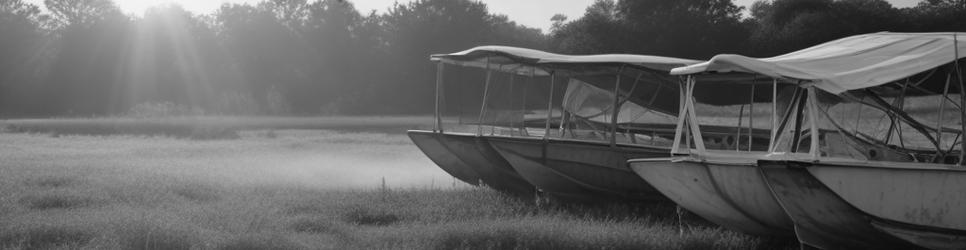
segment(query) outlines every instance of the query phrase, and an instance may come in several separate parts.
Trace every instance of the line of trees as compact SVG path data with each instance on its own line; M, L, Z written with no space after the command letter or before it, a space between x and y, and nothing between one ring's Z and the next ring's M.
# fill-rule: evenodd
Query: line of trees
M572 54L611 53L632 53L703 59L722 53L739 53L754 56L776 55L848 35L880 31L966 31L966 0L925 0L911 8L896 8L883 0L788 0L758 1L749 8L749 18L730 0L597 0L582 16L571 20L558 14L549 33L517 24L505 16L489 12L485 3L469 0L419 0L390 7L385 13L359 13L348 0L266 0L256 4L225 4L212 14L198 15L175 5L156 6L138 17L124 15L111 0L45 0L43 8L18 0L0 0L0 117L117 115L144 108L157 107L198 114L381 114L424 113L432 110L435 67L428 59L429 54L453 52L484 44L518 46Z

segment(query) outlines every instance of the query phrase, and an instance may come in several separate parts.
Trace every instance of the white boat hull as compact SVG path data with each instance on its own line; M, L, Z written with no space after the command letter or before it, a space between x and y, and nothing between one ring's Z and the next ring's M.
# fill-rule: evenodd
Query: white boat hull
M873 162L851 163L819 162L809 166L808 172L842 199L863 212L872 216L881 230L924 247L935 249L966 249L966 169L958 169L954 167L935 164Z
M872 226L870 217L847 203L816 179L810 175L806 169L800 165L784 161L759 160L758 164L764 178L776 199L780 203L795 225L795 233L802 244L825 249L840 249L844 248L859 249L912 249L914 246L881 231Z
M793 224L773 197L754 164L757 158L752 155L736 155L721 155L721 157L736 157L746 159L736 161L732 159L724 161L711 159L701 160L689 156L683 157L633 160L629 163L632 170L670 199L686 209L714 223L733 230L755 235L766 236L789 237L793 236Z

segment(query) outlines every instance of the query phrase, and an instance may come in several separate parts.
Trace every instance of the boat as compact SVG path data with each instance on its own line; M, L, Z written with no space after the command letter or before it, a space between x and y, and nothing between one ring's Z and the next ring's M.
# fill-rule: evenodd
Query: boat
M468 158L485 159L494 162L507 162L512 171L502 172L515 174L544 194L577 201L608 199L613 200L651 200L664 198L625 167L624 162L631 157L666 155L668 151L667 138L673 135L673 128L667 124L644 124L640 120L673 122L673 116L677 109L677 78L665 74L671 68L697 62L692 60L652 56L618 54L577 56L563 55L528 49L500 46L482 46L455 53L432 55L433 60L444 64L483 68L489 71L533 77L549 77L549 86L544 85L545 109L538 111L529 106L523 109L529 124L536 125L536 116L543 115L543 130L529 126L513 136L499 133L486 133L487 129L480 129L473 139L478 153L471 157L465 152L454 152L452 145L447 150L466 163ZM475 171L483 183L489 183L498 178L479 173L495 165L467 163L462 165ZM436 132L446 145L470 139L455 139L452 132ZM430 134L434 131L410 131L410 134ZM493 158L488 147L500 155ZM484 95L493 88L484 87ZM485 124L482 113L479 124ZM491 83L487 75L487 87Z
M950 99L948 95L963 87L961 51L966 47L957 41L965 37L960 33L898 33L882 32L848 37L776 57L761 59L732 55L720 55L707 62L679 69L683 72L739 72L757 74L797 84L808 91L804 108L798 108L797 120L789 133L783 130L779 150L758 159L757 164L768 187L794 224L796 234L803 245L826 249L853 248L911 249L918 247L932 249L963 249L966 234L966 172L962 160L963 102ZM822 93L838 99L833 106ZM822 129L839 131L832 133L811 133ZM960 128L948 128L943 125L959 123Z
M794 225L771 193L757 168L757 159L769 153L773 128L753 127L755 105L768 107L775 118L758 124L774 124L777 118L779 87L784 92L791 90L795 98L801 95L796 86L779 86L777 82L740 75L731 75L698 82L694 76L689 76L685 85L681 88L685 103L677 124L672 156L630 159L628 163L631 170L681 207L725 228L749 234L770 237L794 237ZM738 118L729 120L738 122L734 140L723 145L712 137L707 137L717 128L712 124L721 124L720 118ZM709 109L703 113L712 113L719 120L699 119L697 109ZM739 112L728 112L736 106ZM741 122L747 122L747 127L743 128ZM771 96L760 92L772 92ZM745 106L750 108L746 115ZM736 117L728 117L730 113Z
M488 187L502 192L520 197L532 197L537 189L518 174L489 144L488 138L495 135L491 133L498 130L514 137L526 137L528 129L532 127L544 127L545 123L539 118L525 118L523 110L527 109L525 101L516 111L494 110L488 102L491 96L497 96L489 91L501 86L513 88L517 76L525 77L528 83L536 78L550 75L546 70L531 65L534 59L548 57L554 54L529 49L501 46L481 46L457 53L434 55L430 57L437 65L437 78L433 130L410 130L406 133L420 150L443 170L457 179L471 185ZM482 102L456 106L460 108L468 106L479 110L478 120L464 121L461 113L459 122L452 124L445 123L446 98L447 86L451 88L460 88L464 85L472 85L472 81L446 81L446 71L451 67L450 71L459 71L465 69L485 72L483 88L470 94L482 97ZM510 75L510 81L497 81L493 79L496 74ZM488 126L491 135L484 136L484 126ZM553 117L546 117L546 124L553 122ZM458 94L454 99L461 99L465 97ZM492 116L501 116L503 120L497 120Z

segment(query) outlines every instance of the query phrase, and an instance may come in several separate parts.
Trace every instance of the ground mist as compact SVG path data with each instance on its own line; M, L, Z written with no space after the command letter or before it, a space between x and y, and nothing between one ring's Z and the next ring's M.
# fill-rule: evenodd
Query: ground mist
M370 130L363 125L374 118L317 122L310 124L359 124L356 130L296 127L282 128L249 127L237 130L237 137L199 140L164 135L117 133L93 134L46 131L9 131L0 133L0 199L0 249L752 249L795 248L793 240L756 238L714 226L689 213L679 213L671 203L625 204L568 204L557 202L538 206L528 197L511 197L485 188L473 187L453 180L424 157L402 132L408 125ZM72 128L61 121L5 121L22 126ZM94 120L79 123L111 123Z

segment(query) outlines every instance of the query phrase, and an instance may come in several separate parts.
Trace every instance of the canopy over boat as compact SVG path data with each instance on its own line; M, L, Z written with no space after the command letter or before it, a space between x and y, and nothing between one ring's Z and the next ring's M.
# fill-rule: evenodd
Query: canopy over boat
M717 55L708 61L670 70L672 75L697 74L707 72L727 73L736 72L758 74L793 83L804 81L833 94L839 94L845 91L875 87L913 76L952 62L966 56L966 33L898 33L883 32L848 37L832 41L794 52L770 58L754 58L731 54Z
M584 83L595 85L597 88L612 89L619 75L623 80L619 87L623 97L619 98L621 102L627 101L666 114L675 115L678 110L678 83L679 77L668 75L670 69L700 62L695 60L655 56L626 54L570 55L556 54L532 49L504 46L481 46L462 51L448 54L434 54L429 58L434 61L466 67L487 68L492 71L527 76L548 76L554 71L559 70L557 75L580 79Z
M615 70L619 67L612 66L624 65L636 68L667 72L674 68L701 62L695 60L657 56L624 54L578 55L567 55L551 53L543 51L523 48L504 46L481 46L450 54L433 54L430 60L464 66L484 68L489 64L491 69L525 75L545 76L550 74L551 68L578 68L598 66L608 66Z

